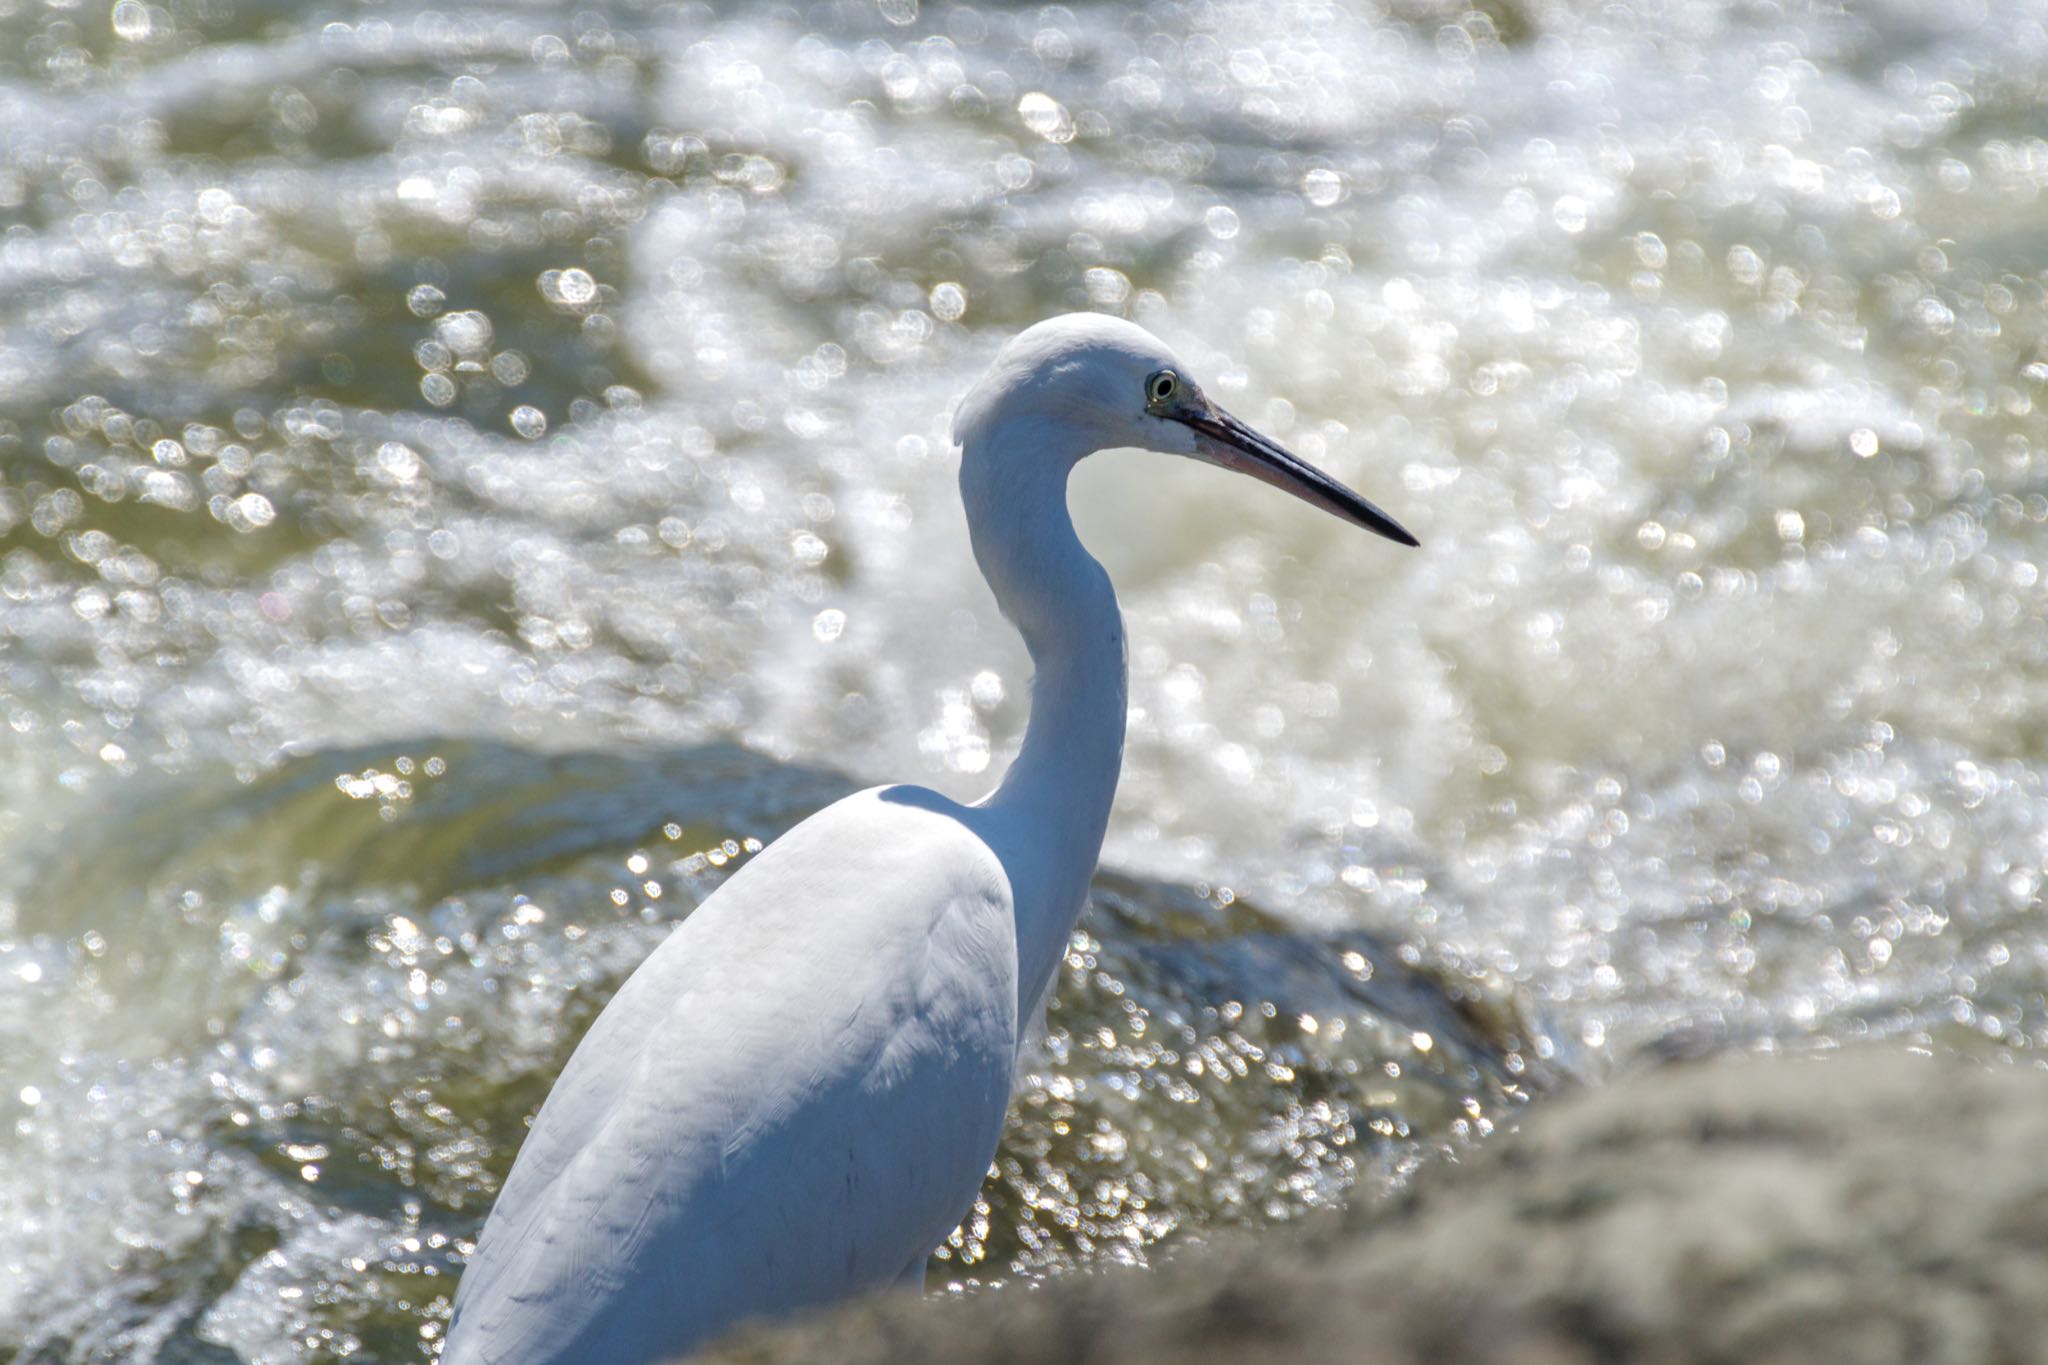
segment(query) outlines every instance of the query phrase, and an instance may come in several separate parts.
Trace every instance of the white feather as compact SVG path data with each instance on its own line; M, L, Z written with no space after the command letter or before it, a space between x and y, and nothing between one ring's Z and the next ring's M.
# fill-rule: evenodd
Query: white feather
M482 1234L480 1252L461 1282L447 1362L625 1361L673 1355L734 1320L832 1300L918 1266L971 1205L999 1136L1014 1064L1017 987L1013 906L999 861L932 793L896 787L853 795L800 824L743 867L636 971L587 1033L542 1109Z

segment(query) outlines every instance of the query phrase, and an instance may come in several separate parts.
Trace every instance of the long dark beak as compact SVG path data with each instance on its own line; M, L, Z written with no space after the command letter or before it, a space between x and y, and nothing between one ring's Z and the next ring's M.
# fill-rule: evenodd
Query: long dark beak
M1363 528L1411 548L1420 545L1416 538L1380 508L1216 406L1205 403L1203 411L1167 414L1197 432L1197 456L1220 467L1240 471L1298 497Z

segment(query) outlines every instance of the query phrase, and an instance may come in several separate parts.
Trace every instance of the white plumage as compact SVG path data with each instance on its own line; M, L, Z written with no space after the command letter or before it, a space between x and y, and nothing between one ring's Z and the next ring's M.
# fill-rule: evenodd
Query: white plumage
M1109 579L1078 542L1065 507L1066 478L1077 460L1105 447L1144 446L1240 469L1405 544L1414 540L1371 505L1244 427L1205 399L1165 347L1137 326L1090 314L1042 322L1014 339L962 404L954 427L975 558L1034 659L1033 710L1021 752L995 793L968 807L916 786L875 788L838 802L795 827L738 871L641 965L589 1029L536 1119L460 1283L444 1363L654 1362L681 1354L741 1320L816 1305L910 1276L972 1205L999 1138L1022 1029L1047 987L1086 896L1120 767L1125 707L1124 633Z

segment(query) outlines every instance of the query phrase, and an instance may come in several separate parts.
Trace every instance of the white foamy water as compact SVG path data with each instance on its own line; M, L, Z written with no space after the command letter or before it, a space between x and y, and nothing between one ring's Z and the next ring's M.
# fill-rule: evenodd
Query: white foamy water
M965 797L988 786L1023 727L1027 664L970 564L947 434L950 408L1006 336L1046 313L1091 306L1136 318L1176 346L1216 398L1383 504L1425 541L1405 552L1223 474L1131 451L1099 456L1075 480L1076 521L1118 582L1131 629L1131 736L1101 894L988 1200L940 1271L950 1281L1031 1275L1325 1204L1485 1131L1555 1068L1588 1078L1653 1048L1832 1045L1877 1035L2031 1061L2048 1042L2048 939L2041 922L2048 402L2048 36L2036 7L1972 5L1083 6L1001 11L902 0L796 8L83 5L0 0L0 1221L0 1347L28 1358L415 1356L432 1349L461 1252L554 1068L607 991L736 857L850 784L912 777Z

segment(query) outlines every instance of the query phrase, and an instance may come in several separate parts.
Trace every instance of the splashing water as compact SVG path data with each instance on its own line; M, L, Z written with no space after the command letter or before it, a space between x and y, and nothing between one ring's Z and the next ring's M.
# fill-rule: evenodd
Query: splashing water
M1076 477L1076 519L1122 589L1133 643L1130 746L1106 863L984 1199L938 1264L949 1284L1033 1276L1384 1188L1432 1151L1480 1137L1553 1078L1652 1050L1902 1036L2029 1055L2048 1044L2044 751L2048 268L2039 227L2048 156L2037 126L2048 35L2025 7L1482 4L982 8L892 1L802 12L623 2L545 9L0 2L0 1057L0 1352L87 1359L215 1349L250 1359L431 1353L463 1250L552 1075L609 989L756 844L855 784L905 778L976 795L1022 730L1025 658L973 572L951 480L948 410L1007 332L1051 311L1095 306L1153 327L1237 410L1389 507L1427 546L1396 561L1339 525L1154 456L1105 454Z

